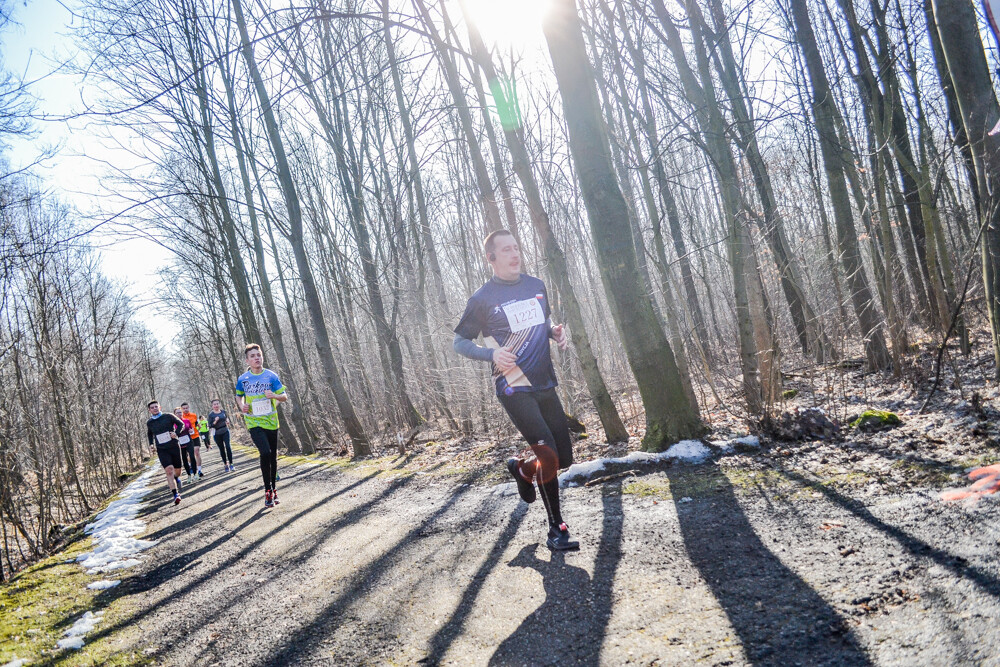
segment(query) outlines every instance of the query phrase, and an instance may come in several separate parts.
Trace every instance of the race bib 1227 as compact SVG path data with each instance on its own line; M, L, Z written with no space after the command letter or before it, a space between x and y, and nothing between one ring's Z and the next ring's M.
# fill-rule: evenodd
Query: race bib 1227
M517 333L531 327L543 324L545 319L539 299L531 298L505 305L503 309L508 321L509 326L512 333Z

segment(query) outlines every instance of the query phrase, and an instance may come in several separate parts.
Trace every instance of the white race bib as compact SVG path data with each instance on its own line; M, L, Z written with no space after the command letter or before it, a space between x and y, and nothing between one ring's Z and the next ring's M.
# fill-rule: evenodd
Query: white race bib
M167 444L171 439L171 435L169 431L164 433L158 434L155 437L157 443L162 444Z
M186 435L179 437L178 442L178 444L182 445L186 444L190 442L190 437Z
M251 407L252 415L255 416L263 416L270 415L273 410L271 399L263 398L265 399L256 399L252 401Z
M509 326L512 333L517 333L531 327L543 324L545 320L541 305L538 299L532 298L502 306L508 321Z

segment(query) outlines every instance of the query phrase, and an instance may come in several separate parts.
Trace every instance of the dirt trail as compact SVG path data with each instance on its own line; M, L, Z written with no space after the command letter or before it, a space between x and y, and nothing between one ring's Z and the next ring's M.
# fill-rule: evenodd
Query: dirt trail
M404 475L359 477L321 466L281 466L281 506L263 509L256 461L239 455L237 474L224 475L218 463L209 463L206 480L186 490L183 503L176 509L158 487L145 512L150 537L160 541L117 590L106 621L87 641L109 641L123 653L139 651L155 663L169 665L409 664L528 665L544 664L785 665L889 665L1000 664L1000 573L997 566L998 503L987 501L974 508L942 504L930 490L880 498L873 504L783 468L779 485L727 473L726 459L667 469L598 486L565 490L564 515L583 545L579 553L551 554L543 544L544 511L470 480Z

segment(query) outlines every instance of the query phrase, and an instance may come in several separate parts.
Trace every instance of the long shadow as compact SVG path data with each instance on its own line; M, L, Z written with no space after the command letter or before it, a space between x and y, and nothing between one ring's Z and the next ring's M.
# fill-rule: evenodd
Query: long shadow
M805 477L798 473L782 470L782 474L805 485L822 494L828 499L892 538L913 555L930 559L939 565L951 571L957 576L968 579L984 592L995 598L1000 599L1000 580L985 570L967 563L965 559L933 546L899 528L888 523L874 516L864 504L814 480Z
M182 520L173 522L150 534L144 535L142 539L153 540L160 540L176 532L186 530L220 513L229 508L242 502L251 496L256 495L255 491L245 491L228 498L204 510Z
M667 471L682 536L689 557L724 610L750 662L763 665L867 665L871 663L840 615L816 591L785 565L764 545L745 515L726 476L715 466L705 466L696 474L679 470ZM717 490L705 497L706 480ZM694 497L694 502L678 502L683 497Z
M245 524L191 553L178 556L158 566L142 576L124 580L120 586L107 592L107 598L104 606L121 597L141 594L155 589L186 566L208 551L217 547L230 539L236 532L257 519L262 514L259 509ZM369 475L321 498L286 521L275 531L252 541L210 571L201 575L178 595L182 597L196 591L199 585L225 571L255 550L265 541L272 538L276 533L286 529L333 498L344 494L362 485L380 474L378 470ZM165 603L179 599L175 597L152 604L112 625L102 627L98 632L88 635L87 641L91 643L107 637L124 628L132 625L151 615ZM376 498L363 506L368 507L398 490L414 478L409 477L396 479ZM39 665L52 665L62 659L55 656Z
M533 568L541 574L545 598L541 605L522 621L518 628L499 645L489 661L489 665L555 664L598 665L613 607L613 583L622 554L621 548L623 516L620 485L610 484L602 487L603 520L601 537L595 561L593 579L585 569L571 564L579 556L553 551L548 561L536 555L538 544L527 545L507 564L513 567Z
M425 662L438 665L454 640L463 632L465 622L472 611L476 600L488 575L494 570L507 545L523 522L529 505L519 502L517 507L510 517L506 526L494 542L492 547L472 578L470 585L466 587L456 608L448 620L435 634L430 641L430 647Z
M453 507L463 496L475 487L471 486L458 487L442 505L409 531L384 553L373 561L357 571L343 591L308 623L296 630L296 641L283 645L259 664L277 667L293 664L306 657L328 635L337 629L348 606L377 584L380 579L396 565L402 553L414 544L415 540ZM486 503L492 502L488 497Z
M508 566L534 569L542 575L545 598L542 604L527 617L512 634L502 641L490 659L489 665L561 664L598 665L600 639L595 650L588 632L592 625L592 608L586 592L592 587L591 577L585 569L567 563L565 552L552 552L550 560L540 559L536 554L539 543L527 544L510 562Z

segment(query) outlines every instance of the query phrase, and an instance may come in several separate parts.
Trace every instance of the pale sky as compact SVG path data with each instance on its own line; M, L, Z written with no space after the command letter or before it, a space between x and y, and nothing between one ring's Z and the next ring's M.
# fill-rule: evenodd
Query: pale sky
M85 217L98 214L100 194L105 194L102 160L125 166L135 159L105 145L85 119L60 120L82 109L81 95L86 93L86 81L58 71L58 64L74 57L77 52L70 33L75 19L67 7L73 7L76 0L29 0L12 3L15 23L2 36L4 65L11 71L29 81L38 80L29 89L38 99L37 114L55 120L40 120L35 124L39 134L31 139L13 141L9 155L12 167L19 168L32 163L44 148L56 146L59 154L33 170L43 180L47 190L78 210ZM173 335L156 327L150 296L160 287L154 271L170 260L169 254L154 243L141 240L122 241L107 235L94 237L94 242L104 247L100 250L104 274L126 285L129 294L133 296L137 316L149 327L162 345L168 345Z

